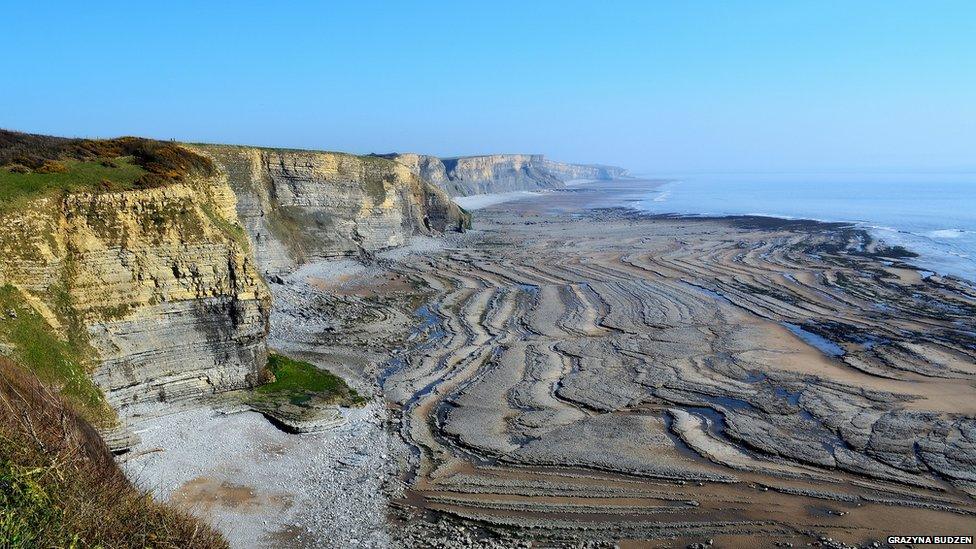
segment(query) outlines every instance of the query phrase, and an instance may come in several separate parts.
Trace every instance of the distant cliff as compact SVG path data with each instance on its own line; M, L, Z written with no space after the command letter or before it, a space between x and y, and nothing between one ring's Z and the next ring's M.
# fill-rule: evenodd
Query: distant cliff
M329 152L304 151L209 145L194 147L197 151L212 158L224 173L237 197L237 211L253 245L256 259L264 272L275 273L289 270L302 263L317 259L368 254L382 249L404 244L412 236L464 230L471 219L439 188L425 181L405 166L384 158Z
M620 167L601 165L573 164L553 161L544 159L543 162L544 169L563 181L581 179L604 180L612 180L626 175L628 171Z
M562 188L565 181L576 179L612 179L625 175L627 170L610 166L571 164L547 160L541 155L512 154L490 155L442 159L427 155L407 153L382 155L406 166L415 173L443 189L452 196L458 196L526 190Z

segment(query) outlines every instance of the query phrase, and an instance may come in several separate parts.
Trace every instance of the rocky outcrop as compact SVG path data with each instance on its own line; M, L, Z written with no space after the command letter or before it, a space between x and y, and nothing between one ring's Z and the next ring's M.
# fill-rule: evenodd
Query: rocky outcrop
M222 391L253 386L266 365L266 342L270 298L252 260L247 240L237 220L233 194L220 177L157 188L119 192L94 192L33 199L23 207L0 215L5 230L0 242L0 285L13 285L63 339L82 339L92 352L91 375L109 403L123 418L157 402L186 400Z
M198 151L211 157L226 175L238 199L237 211L251 241L257 261L265 272L275 274L291 270L302 263L329 258L367 255L382 249L402 245L412 236L463 230L469 223L469 217L440 189L423 180L406 166L383 158L326 152L266 149L210 145L197 147Z
M458 196L526 190L562 188L565 181L576 179L612 179L625 175L626 169L608 166L571 164L547 160L541 155L511 154L491 155L441 159L432 156L408 153L383 155L408 167L415 173L443 189L452 196Z

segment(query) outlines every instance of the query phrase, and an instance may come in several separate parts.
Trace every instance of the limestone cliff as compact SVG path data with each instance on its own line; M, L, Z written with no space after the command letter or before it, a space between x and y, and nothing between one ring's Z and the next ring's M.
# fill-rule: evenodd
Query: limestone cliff
M546 159L541 155L513 154L490 155L440 159L432 156L408 153L383 155L406 166L415 173L443 189L452 196L458 196L526 190L561 188L565 181L576 179L612 179L627 174L625 169L609 166L573 164L557 162Z
M226 175L237 197L238 214L250 238L258 264L267 273L279 273L311 260L354 255L367 255L375 251L404 244L412 236L464 230L470 219L442 190L427 182L403 165L383 158L326 152L206 145L194 149L212 158Z
M221 177L199 178L163 187L112 192L96 191L42 196L0 213L0 223L4 228L0 244L0 287L14 289L51 331L64 340L83 340L90 354L84 371L63 371L64 383L71 384L73 377L90 374L110 405L124 417L157 402L183 400L217 392L254 385L267 360L266 343L270 298L254 266L245 236L237 220L234 196Z
M543 159L544 170L558 178L564 181L583 179L602 180L609 180L626 176L627 170L614 166L591 164L575 164L552 161L547 159Z
M271 297L258 271L277 273L310 260L369 253L406 243L413 235L433 235L466 227L470 218L444 192L396 162L380 158L333 153L218 146L184 146L134 138L100 141L86 141L6 132L0 199L0 352L43 374L97 420L114 411L124 420L158 405L256 385L265 371ZM92 173L115 179L93 179Z

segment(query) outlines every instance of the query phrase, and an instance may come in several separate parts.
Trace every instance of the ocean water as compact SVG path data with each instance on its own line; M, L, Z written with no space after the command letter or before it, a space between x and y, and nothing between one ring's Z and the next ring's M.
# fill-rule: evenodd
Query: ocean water
M919 254L911 263L930 271L976 280L976 174L818 175L769 174L753 175L730 175L668 176L668 182L643 194L640 199L630 201L630 205L649 212L701 215L730 215L751 214L790 218L799 218L856 223L870 230L875 237L891 245L901 245Z

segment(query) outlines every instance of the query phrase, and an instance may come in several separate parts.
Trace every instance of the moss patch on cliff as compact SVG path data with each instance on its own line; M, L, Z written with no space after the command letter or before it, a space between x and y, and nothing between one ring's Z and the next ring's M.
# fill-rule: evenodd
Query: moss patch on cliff
M395 185L396 183L392 168L392 162L382 158L371 156L358 157L363 164L364 171L363 175L363 179L367 193L371 198L375 204L382 204L386 199L386 184Z
M129 482L96 432L57 392L44 385L31 373L0 357L0 547L19 548L52 547L96 547L225 548L227 544L218 533L181 510L154 501L150 495L137 489Z
M259 387L255 390L259 400L263 397L288 400L291 404L299 406L310 402L314 399L322 403L349 406L359 405L365 402L364 398L346 384L340 377L306 362L294 360L285 356L271 353L269 356L267 368L274 376L274 381Z
M302 208L291 206L272 205L267 216L268 227L273 235L285 245L289 256L297 263L305 263L309 258L309 235L305 227L312 227L317 226L315 219Z
M90 421L108 422L115 416L97 386L92 381L85 366L89 352L86 339L79 334L72 335L76 328L70 318L67 327L67 337L59 336L48 322L29 304L18 289L10 285L0 286L0 351L33 372L44 382L60 388L64 397ZM63 300L59 292L55 292L55 302ZM56 303L57 308L61 308L63 304Z
M228 237L239 245L243 251L250 251L250 244L246 233L244 229L241 225L232 222L219 215L209 204L203 204L201 208L210 221Z

